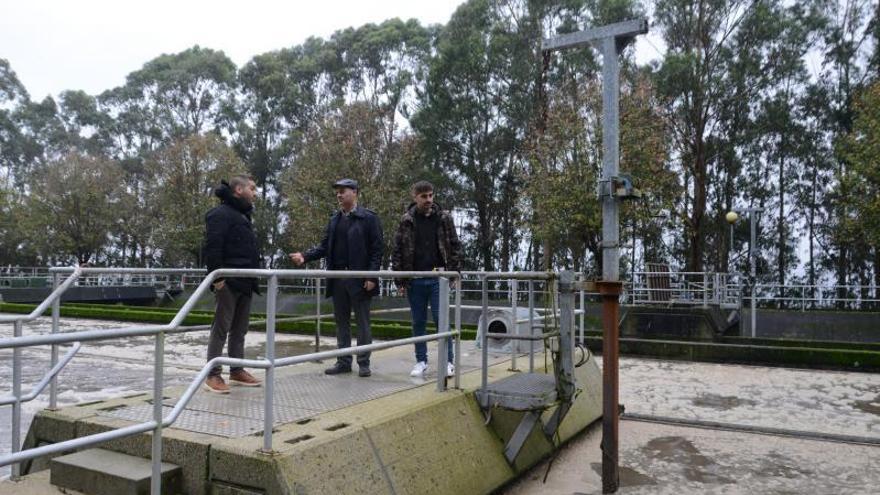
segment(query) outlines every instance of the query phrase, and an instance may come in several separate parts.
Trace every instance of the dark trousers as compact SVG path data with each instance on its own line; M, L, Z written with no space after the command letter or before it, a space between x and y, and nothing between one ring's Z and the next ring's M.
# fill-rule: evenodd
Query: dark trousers
M334 314L336 326L337 344L339 349L351 347L351 330L350 319L352 310L354 311L357 328L357 345L367 345L372 343L370 324L370 310L371 298L356 280L338 280L334 282L333 294ZM357 354L358 365L363 368L368 368L370 363L370 352ZM352 364L352 357L348 355L337 358L337 363L341 366L350 368Z
M221 355L228 336L228 357L244 359L244 348L245 336L247 332L252 296L234 291L226 285L221 289L215 292L216 308L209 339L207 359L209 361ZM211 368L210 375L220 375L222 371L221 365ZM241 367L230 367L231 371L241 370Z

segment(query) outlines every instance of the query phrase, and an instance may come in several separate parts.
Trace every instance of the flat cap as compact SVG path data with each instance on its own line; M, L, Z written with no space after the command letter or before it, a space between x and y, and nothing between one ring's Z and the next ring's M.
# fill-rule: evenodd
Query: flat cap
M344 178L337 181L333 184L333 188L342 187L350 188L354 190L358 190L358 185L357 181L348 178Z

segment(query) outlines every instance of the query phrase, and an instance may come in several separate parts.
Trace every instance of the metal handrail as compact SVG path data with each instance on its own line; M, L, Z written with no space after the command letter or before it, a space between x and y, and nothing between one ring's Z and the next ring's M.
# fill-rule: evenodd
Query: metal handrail
M49 307L55 301L59 298L61 294L67 290L82 273L83 268L78 266L70 268L71 274L61 285L57 287L45 298L43 302L39 305L30 313L26 315L0 315L0 323L19 322L31 321L42 315Z
M156 273L162 270L137 269L88 268L76 267L68 269L60 268L56 272L72 271L73 275L56 287L47 299L30 315L18 315L11 318L15 326L14 338L0 340L0 348L12 348L14 352L13 373L13 412L12 451L9 456L0 457L0 466L13 464L13 478L19 475L18 462L52 452L76 448L78 439L20 452L21 368L20 350L24 347L50 344L54 347L60 343L89 341L140 335L156 335L154 389L154 419L150 422L83 438L89 445L153 430L153 474L151 491L156 494L160 491L161 430L165 424L162 414L162 401L155 398L162 396L163 380L164 333L178 331L181 323L204 293L218 277L270 277L267 305L267 361L217 359L217 362L239 364L267 369L264 422L270 426L264 428L264 450L271 450L272 400L275 362L274 350L275 299L279 277L366 278L385 276L400 278L437 278L441 280L441 293L447 294L443 302L446 309L438 325L439 329L448 328L448 301L449 279L459 279L457 272L432 272L289 270L236 269L222 269L212 272L206 276L169 324L135 328L127 328L25 337L21 335L22 322L37 317L53 302L53 318L57 318L59 297L82 273ZM439 340L440 362L445 358L447 339L454 336L457 351L460 347L460 308L456 313L456 331L378 344L376 348L383 348L423 341ZM65 358L62 363L53 366L52 371L43 381L50 381L71 359ZM190 387L193 394L209 369L207 364ZM359 346L336 351L343 355L359 352L368 346ZM438 390L445 390L445 373L438 373ZM304 361L312 360L322 352L301 356ZM300 361L279 360L282 366L296 364ZM456 367L455 385L459 386L460 366ZM455 299L460 305L460 292ZM177 408L179 414L185 404ZM455 352L457 365L459 353Z
M220 365L249 367L262 369L286 367L322 359L328 359L346 355L352 355L417 343L450 338L459 335L455 330L441 333L366 345L289 357L270 361L263 359L256 360L219 357L213 359L205 364L175 404L168 416L162 418L161 425L167 428L177 420L208 375L213 367ZM31 449L0 457L0 467L33 459L43 456L85 447L155 429L157 422L153 420L111 431L90 435ZM109 436L108 434L125 430L126 434Z
M45 388L49 383L67 364L77 353L81 347L81 342L75 342L72 347L60 362L59 362L45 374L43 378L33 388L29 393L22 396L20 398L13 396L0 397L0 406L15 404L16 402L21 403L28 402L36 398Z

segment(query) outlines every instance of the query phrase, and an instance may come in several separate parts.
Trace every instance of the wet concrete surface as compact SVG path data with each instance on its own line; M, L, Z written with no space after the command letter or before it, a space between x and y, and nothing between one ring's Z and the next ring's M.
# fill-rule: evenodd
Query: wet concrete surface
M617 493L623 495L666 494L817 494L821 495L876 494L880 481L880 447L837 443L755 434L683 427L624 420L620 425L620 484ZM565 446L557 455L548 473L548 461L541 463L516 482L498 492L504 495L547 495L602 494L600 441L602 434L600 425L595 425L590 430Z
M685 419L807 431L825 434L859 436L880 439L880 374L709 363L620 358L620 401L629 413Z

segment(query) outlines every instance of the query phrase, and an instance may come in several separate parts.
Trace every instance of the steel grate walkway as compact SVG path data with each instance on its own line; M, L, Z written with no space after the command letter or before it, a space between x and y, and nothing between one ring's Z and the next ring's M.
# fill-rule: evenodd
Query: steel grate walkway
M343 376L329 376L319 372L276 377L275 384L274 417L276 426L308 418L318 414L363 402L422 385L427 382L410 381L400 377L383 377L358 378L355 373ZM263 388L232 387L231 394L217 395L202 390L194 397L171 428L230 438L236 438L261 433L264 407ZM152 420L152 404L146 403L136 406L130 406L99 412L101 416L137 422L143 422ZM166 418L177 399L165 399L164 406Z

